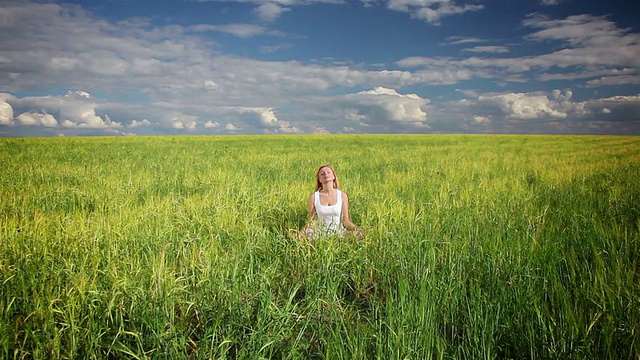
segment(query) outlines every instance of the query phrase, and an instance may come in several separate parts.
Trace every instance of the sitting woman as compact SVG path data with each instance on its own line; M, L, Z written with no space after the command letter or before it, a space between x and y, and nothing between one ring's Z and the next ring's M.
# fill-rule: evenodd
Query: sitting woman
M363 235L363 230L355 225L350 218L349 211L349 200L347 194L339 190L339 183L337 175L334 170L330 165L324 164L319 167L316 176L316 191L311 194L308 201L308 221L298 238L310 237L314 237L322 235L342 234L354 234L360 237Z

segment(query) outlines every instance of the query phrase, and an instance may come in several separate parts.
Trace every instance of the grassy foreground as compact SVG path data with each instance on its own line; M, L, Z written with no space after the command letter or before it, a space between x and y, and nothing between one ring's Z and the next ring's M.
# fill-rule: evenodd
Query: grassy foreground
M530 358L541 359L640 359L640 137L551 136L367 136L325 135L321 136L274 136L0 139L0 358L129 358L454 359ZM317 165L327 162L333 164L351 201L352 219L368 231L363 239L329 237L310 241L289 240L288 231L302 227Z

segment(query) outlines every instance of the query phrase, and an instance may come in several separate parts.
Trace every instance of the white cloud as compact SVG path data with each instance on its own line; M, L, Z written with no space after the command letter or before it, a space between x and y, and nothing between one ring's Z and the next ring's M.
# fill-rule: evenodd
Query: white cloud
M149 126L151 125L151 123L148 119L136 120L135 119L131 121L131 123L126 127L129 128L137 128Z
M44 127L55 127L59 124L53 115L29 112L27 113L23 113L16 117L17 123L21 125L40 125Z
M377 87L371 90L360 92L356 94L349 96L348 99L365 108L370 108L364 111L372 112L370 110L382 110L388 120L396 122L417 123L422 123L427 121L427 113L422 110L422 106L427 105L430 101L422 98L415 94L402 95L395 90L382 87Z
M91 97L91 96L88 92L80 90L76 91L69 91L66 96L69 97L77 97L81 98L90 99Z
M238 127L231 123L227 123L225 126L225 130L233 132L234 132L242 129Z
M215 82L211 80L206 80L204 83L204 89L207 90L215 90L219 89L219 85Z
M16 101L16 97L13 95L9 93L0 93L0 102Z
M425 20L431 23L438 24L443 17L464 13L470 11L477 11L483 9L484 5L469 4L459 5L453 0L360 0L365 7L370 7L380 3L386 3L387 8L396 11L408 13L413 17L418 19ZM274 21L283 13L290 10L290 7L295 6L307 5L324 3L329 4L343 4L349 0L210 0L213 1L248 3L253 3L257 5L255 11L259 18L265 21Z
M479 124L486 124L491 123L491 117L489 116L474 115L473 118L474 123Z
M556 118L567 118L567 113L558 108L557 104L547 98L547 96L540 94L508 93L499 95L480 96L478 100L480 104L489 104L497 106L508 118L524 120Z
M560 41L568 44L572 48L564 49L538 58L551 62L555 62L555 66L569 66L573 65L594 66L625 66L640 67L640 57L637 56L640 51L640 35L618 27L615 23L604 17L589 15L578 15L570 16L565 19L552 19L539 15L534 15L525 20L524 25L530 27L542 29L526 37L535 41Z
M272 109L263 109L263 110L259 112L260 122L261 125L267 127L273 127L277 126L278 122L278 120L275 114Z
M63 96L50 96L15 98L11 99L13 110L20 109L19 111L22 115L18 120L18 124L33 125L41 125L47 127L55 126L54 122L56 118L61 120L56 122L65 127L73 127L93 129L117 129L123 127L120 122L112 121L106 113L102 117L96 113L96 109L102 104L101 101L93 99L89 93L84 91L69 91Z
M187 30L198 32L213 31L226 33L242 38L247 38L267 34L278 35L281 33L277 32L269 31L268 29L262 26L250 24L228 24L220 25L202 24L200 25L194 25L187 28Z
M257 107L253 108L249 107L229 107L226 112L231 114L236 113L240 115L240 119L245 123L245 127L261 129L263 132L274 133L294 133L301 132L296 127L292 127L289 122L285 121L279 120L274 109Z
M175 129L180 129L193 130L196 128L197 124L197 118L193 116L185 115L179 115L181 116L177 116L172 119L172 127Z
M618 119L623 121L626 120L631 120L640 121L640 94L636 95L616 96L589 100L585 106L591 109L595 112L599 112L603 114L615 114Z
M409 68L425 68L415 72L413 78L428 82L430 78L441 84L473 78L492 78L515 82L528 82L533 79L543 81L589 79L586 86L618 85L623 84L638 85L637 69L640 68L640 35L633 33L628 29L619 28L615 23L605 18L588 15L571 16L565 19L551 19L537 14L526 19L523 24L528 27L542 29L524 38L532 43L556 41L563 45L559 50L530 56L518 57L486 57L452 58L408 57L395 62L398 66ZM480 46L468 49L476 52L483 51L503 52L508 49L498 46ZM591 80L598 75L601 79Z
M468 97L475 98L479 97L478 96L478 94L477 90L469 89L457 89L455 90L463 94Z
M13 96L6 94L0 93L0 125L9 125L13 124L13 120L14 112L13 108L6 100Z
M71 71L75 69L78 65L79 59L72 58L64 56L64 57L52 57L49 63L49 68L55 71Z
M313 129L312 133L317 134L329 134L330 132L326 129L323 127L315 127L317 128Z
M483 5L466 4L461 6L456 4L453 0L388 0L387 5L389 9L409 13L414 17L423 20L425 20L430 23L439 24L442 17L460 14L470 11L477 11L483 9Z
M290 11L289 7L316 4L341 4L348 0L208 0L209 1L227 2L250 3L256 4L257 6L254 10L259 18L264 21L274 21L284 12ZM365 4L370 0L364 0ZM208 1L206 0L200 0L203 1Z
M270 128L278 126L278 120L276 115L273 109L269 108L251 107L227 107L227 113L233 113L241 115L241 119L250 124L262 128Z
M260 5L256 8L256 12L261 19L267 21L273 21L277 18L284 12L290 10L283 7L273 2L267 2Z
M505 53L510 52L508 48L504 46L476 46L474 47L461 50L467 52L486 53Z
M600 17L591 15L576 15L570 16L564 19L552 19L540 14L534 14L524 21L524 25L543 29L527 36L528 38L540 41L549 40L555 40L566 41L575 44L587 44L602 43L601 39L614 39L618 40L625 31L617 27L616 24L608 20L604 17Z
M586 82L586 87L616 86L619 85L640 85L640 76L634 75L623 75L621 76L605 76L598 79L591 80Z
M96 18L79 6L23 2L13 2L11 6L0 4L0 77L4 91L23 93L28 89L85 89L84 94L76 91L66 95L32 96L0 100L0 125L18 124L13 114L26 114L22 121L38 123L33 114L50 114L63 127L99 129L98 133L125 128L148 133L170 133L176 128L196 131L208 128L248 132L353 131L386 131L390 125L409 129L426 123L449 111L469 123L500 124L502 119L560 119L597 113L603 117L603 106L616 115L623 103L612 101L573 102L566 94L505 92L501 94L485 94L481 102L474 96L483 92L482 86L465 80L489 80L503 85L512 81L529 82L532 88L545 89L538 81L584 79L580 86L593 87L620 85L638 85L639 52L638 35L619 27L606 17L578 16L555 20L538 16L528 17L524 25L535 31L522 46L551 41L558 49L548 53L521 57L498 57L508 49L501 45L473 47L465 51L492 53L464 58L465 53L444 57L409 57L390 64L355 64L339 59L314 59L310 61L267 61L225 54L219 35L205 32L223 32L248 39L256 50L271 51L276 48L258 42L258 35L283 35L263 26L247 24L181 26L177 25L157 26L149 19L129 19L116 23ZM479 10L463 7L461 1L427 0L379 0L365 2L370 6L381 4L428 21L439 21L454 13ZM415 84L417 89L439 90L438 85L472 86L474 90L456 89L456 95L473 97L469 104L441 102L435 110L422 95L402 95L407 87ZM272 9L273 20L289 9L299 6L321 3L343 3L347 1L279 0L233 0ZM489 44L484 39L468 37L450 37L447 46L476 43ZM509 47L515 55L518 46L515 40ZM635 103L625 102L630 115ZM200 125L197 119L216 119ZM375 86L379 89L356 93Z
M639 95L621 96L614 96L606 98L599 99L599 101L604 101L614 103L625 103L636 104L640 104L640 93Z
M72 98L64 99L56 105L65 126L72 127L79 127L99 129L102 128L118 128L122 127L122 123L111 121L106 115L104 119L96 114L96 103Z
M367 117L366 116L359 113L357 109L347 109L345 110L345 114L344 116L347 121L359 123L364 123Z
M486 42L488 40L475 37L452 36L451 36L450 35L447 39L451 45L452 44L457 45L457 44L478 43Z
M625 124L640 118L640 96L616 97L574 102L572 90L555 90L550 93L539 92L523 93L485 93L471 99L466 99L439 104L445 111L430 111L430 127L446 131L518 133L618 133Z
M60 124L62 127L69 128L74 128L78 125L68 120L62 120Z

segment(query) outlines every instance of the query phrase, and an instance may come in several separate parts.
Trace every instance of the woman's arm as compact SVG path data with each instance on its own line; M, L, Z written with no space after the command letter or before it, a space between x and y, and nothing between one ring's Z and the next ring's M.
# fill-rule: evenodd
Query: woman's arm
M345 228L348 230L356 232L360 236L362 232L362 229L358 228L356 224L350 219L349 206L349 202L348 195L344 192L342 192L342 222Z
M312 193L309 198L308 201L308 217L307 222L298 237L302 237L308 235L309 230L311 230L314 224L314 217L316 213L315 204L315 200L314 193Z

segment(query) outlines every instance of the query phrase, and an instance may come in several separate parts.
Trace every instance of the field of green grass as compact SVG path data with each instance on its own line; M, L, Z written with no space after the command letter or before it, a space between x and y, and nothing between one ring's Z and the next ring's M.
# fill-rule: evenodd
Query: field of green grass
M640 359L640 137L573 136L387 135L47 138L0 139L0 358L273 359ZM332 163L351 202L352 219L367 231L363 239L331 237L292 241L289 233L304 226L308 196L314 189L315 171L321 163Z

